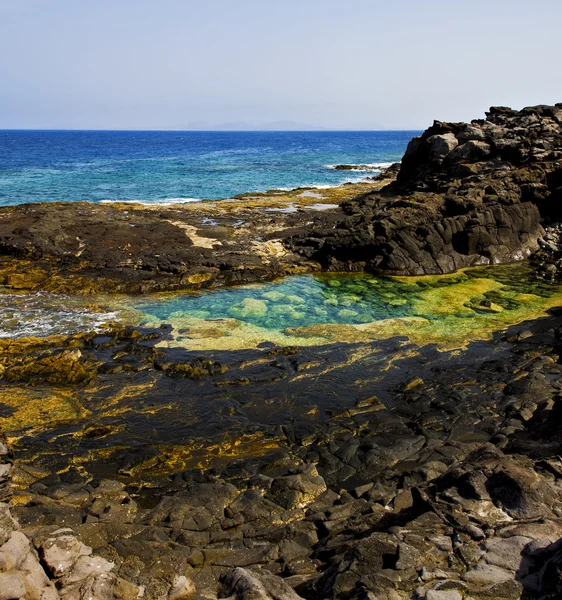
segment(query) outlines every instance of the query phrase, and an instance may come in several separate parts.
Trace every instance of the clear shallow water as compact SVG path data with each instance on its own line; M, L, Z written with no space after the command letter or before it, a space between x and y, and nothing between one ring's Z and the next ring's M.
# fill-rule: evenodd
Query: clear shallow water
M204 348L254 345L262 339L282 343L300 343L298 338L333 341L351 341L395 335L407 335L420 343L457 343L464 340L482 338L494 331L543 314L547 309L562 304L562 285L538 281L527 264L523 264L467 270L453 275L410 278L382 278L361 274L347 275L291 276L278 282L221 290L199 294L161 295L131 303L127 306L138 311L140 323L155 325L167 323L173 326L186 346Z
M471 339L482 339L492 332L540 315L553 306L562 305L562 285L538 281L526 263L514 265L474 269L451 275L413 278L383 278L362 274L342 274L294 276L268 283L199 293L163 294L139 297L88 297L55 295L46 293L26 294L0 293L0 338L51 335L96 330L111 322L157 326L166 323L173 327L174 343L195 349L254 347L264 341L286 344L311 344L335 341L358 341L406 334L413 342L455 344Z
M330 169L335 164L381 164L400 161L410 139L419 133L414 131L354 132L159 132L33 131L0 131L0 206L43 201L119 201L166 202L224 198L247 192L306 186L334 186L349 181L359 181L373 173Z
M193 317L201 319L222 319L233 318L249 324L275 330L282 330L290 327L334 323L359 324L408 315L412 310L412 295L406 294L407 285L394 280L364 276L321 276L305 275L288 277L278 282L268 284L226 289L199 295L187 294L145 302L135 303L135 308L145 314L148 320L171 321L185 317Z

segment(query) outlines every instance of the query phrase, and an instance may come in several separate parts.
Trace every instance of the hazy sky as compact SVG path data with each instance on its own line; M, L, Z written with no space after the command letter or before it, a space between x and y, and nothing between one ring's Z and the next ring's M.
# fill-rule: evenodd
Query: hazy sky
M463 120L480 117L490 105L499 104L520 108L530 104L562 102L562 0L282 0L0 0L0 128L188 128L194 124L240 122L255 124L286 120L331 128L424 128L434 120Z

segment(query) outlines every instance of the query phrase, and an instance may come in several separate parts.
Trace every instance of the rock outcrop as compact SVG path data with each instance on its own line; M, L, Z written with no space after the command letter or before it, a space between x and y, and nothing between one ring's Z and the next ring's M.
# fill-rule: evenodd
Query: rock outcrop
M411 275L448 273L460 268L477 265L513 262L527 257L539 248L539 241L544 234L543 224L562 218L562 104L554 106L535 106L517 112L506 108L491 108L486 120L474 120L470 124L436 122L419 137L411 141L405 154L396 181L380 191L342 204L347 217L335 226L328 223L293 239L294 246L307 258L318 261L328 270L367 270L381 273Z
M172 206L149 206L141 204L43 203L0 208L0 284L14 290L44 290L56 292L83 293L109 292L140 293L160 290L195 289L250 283L293 273L320 270L320 266L291 251L282 241L289 236L306 229L319 213L315 206L319 203L327 219L342 217L337 203L382 184L373 182L344 186L324 191L299 190L248 195L219 202L206 202Z
M84 203L35 204L0 209L0 283L14 289L42 289L61 292L121 292L134 293L248 283L294 273L321 270L365 270L377 273L408 275L448 273L464 267L522 260L538 249L544 226L562 218L562 105L529 107L520 111L497 107L490 109L486 120L474 120L470 124L438 122L410 143L397 174L394 166L372 182L313 192L293 191L241 196L234 200L196 205L149 207L138 204L95 205ZM334 208L318 211L314 201L324 208L327 199Z

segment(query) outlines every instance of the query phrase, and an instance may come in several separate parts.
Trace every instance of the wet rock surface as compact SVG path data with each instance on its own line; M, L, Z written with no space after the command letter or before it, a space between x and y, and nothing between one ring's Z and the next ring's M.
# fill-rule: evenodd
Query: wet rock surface
M554 315L510 329L489 342L478 342L461 351L445 353L429 348L406 357L403 340L390 340L381 345L349 345L336 377L341 385L337 403L325 398L334 383L316 366L298 369L315 349L267 348L243 353L243 365L224 353L207 362L200 356L187 376L169 371L172 364L186 364L189 355L167 350L161 358L169 369L157 368L154 356L157 331L127 329L102 337L71 336L63 342L73 347L80 339L82 356L98 363L106 386L115 377L146 375L157 388L153 398L162 395L161 382L182 384L173 390L181 404L207 389L232 391L231 405L253 430L252 451L238 432L230 446L207 429L201 432L199 462L182 461L157 436L183 435L157 419L158 406L151 406L150 435L139 415L119 416L130 432L116 432L110 413L30 430L14 442L19 459L13 475L14 515L60 597L137 598L360 598L556 598L560 591L559 565L562 524L559 406L562 386L560 359L562 316ZM268 359L243 386L215 386L259 363L260 354ZM297 396L292 407L262 401L290 388ZM287 371L281 380L252 378L273 363ZM112 358L126 344L126 370L112 373ZM379 358L373 362L349 362L350 353ZM67 384L76 393L89 389L91 382ZM342 350L337 344L325 349L331 362ZM261 406L244 403L252 394L260 395ZM380 354L393 357L394 367L380 361ZM96 411L94 396L89 396L88 411ZM21 529L13 525L6 528L8 537ZM360 371L360 388L350 383ZM215 396L214 412L225 400ZM22 578L7 581L16 589ZM301 378L311 368L315 378Z

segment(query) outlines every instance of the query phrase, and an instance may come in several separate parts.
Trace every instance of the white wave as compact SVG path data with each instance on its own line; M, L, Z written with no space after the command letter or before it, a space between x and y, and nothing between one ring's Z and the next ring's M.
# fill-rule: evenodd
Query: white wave
M333 184L315 184L308 186L301 186L314 189L330 189L340 187L346 184L350 184L368 182L369 178L362 175L361 176L351 177L345 179Z
M155 206L170 205L188 203L198 202L202 202L204 200L197 198L179 197L177 198L165 198L167 199L149 201L143 200L121 200L109 199L101 200L100 203L105 204L117 203L122 204L140 204L148 206Z
M334 209L338 208L338 204L318 203L313 204L309 205L305 208L317 211L321 211Z
M248 193L264 194L265 193L270 194L273 192L294 192L294 191L315 189L319 190L336 188L349 183L360 183L369 180L364 176L357 176L354 178L347 178L336 183L328 184L321 184L313 183L300 185L296 187L277 187L270 189L265 189L254 190Z
M388 168L394 164L393 162L381 162L377 163L363 163L357 164L351 163L349 164L345 163L331 164L325 165L326 168L335 170L339 166L345 166L347 169L337 169L339 170L362 171L370 172L373 171L382 171Z
M85 331L101 331L105 325L120 318L118 312L111 311L101 312L91 311L84 307L79 305L76 299L65 296L40 292L33 294L6 294L0 293L0 338L18 338L31 336L42 337L55 334L70 334Z
M180 204L185 203L202 202L203 200L198 198L184 197L180 197L176 198L172 198L156 201L152 204Z

